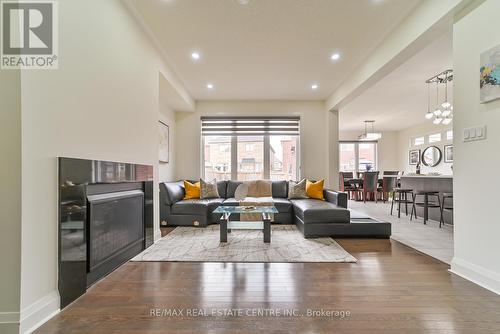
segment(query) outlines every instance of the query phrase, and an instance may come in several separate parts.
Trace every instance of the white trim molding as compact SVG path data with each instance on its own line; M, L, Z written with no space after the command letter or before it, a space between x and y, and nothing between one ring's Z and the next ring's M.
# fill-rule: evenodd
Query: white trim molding
M20 323L20 333L31 333L54 316L60 312L60 298L58 292L55 290L38 300L32 304L26 307L21 310Z
M154 233L154 243L155 243L161 239L162 238L161 234L161 230L159 226L158 228L155 228Z
M0 324L18 324L19 322L20 317L20 313L18 312L0 312Z
M456 257L452 260L450 272L462 277L474 283L499 295L500 295L500 274L494 272L490 270L467 261Z

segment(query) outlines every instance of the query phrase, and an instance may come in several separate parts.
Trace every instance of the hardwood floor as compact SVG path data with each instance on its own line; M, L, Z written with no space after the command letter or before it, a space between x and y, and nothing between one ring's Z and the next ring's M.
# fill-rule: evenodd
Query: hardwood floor
M447 271L447 265L394 241L376 240L339 239L339 243L358 259L358 263L225 263L200 263L132 262L126 264L94 286L82 297L36 331L36 333L335 333L468 333L500 333L500 297ZM257 317L247 315L252 309L297 310L296 316L273 316ZM307 309L343 311L351 314L312 317L307 316ZM211 314L212 310L222 312L226 309L242 309L243 315L224 316ZM189 309L204 309L209 315L198 317L186 314ZM153 309L182 309L183 315L169 315Z

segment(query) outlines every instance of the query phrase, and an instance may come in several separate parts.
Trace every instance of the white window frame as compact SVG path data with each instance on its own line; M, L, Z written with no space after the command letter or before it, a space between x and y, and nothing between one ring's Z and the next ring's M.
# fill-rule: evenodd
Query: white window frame
M441 132L436 132L431 134L430 134L425 137L427 137L427 141L429 144L433 144L442 142L443 140L443 133ZM439 140L435 140L431 141L431 137L434 136L436 136L439 135Z
M448 139L447 134L450 131L454 132L452 128L448 128L440 131L435 131L429 132L422 134L415 135L410 138L410 149L422 149L422 147L434 146L439 145L444 143L445 144L453 141L453 137L452 139ZM441 139L440 141L432 142L432 144L429 140L429 136L430 136L437 133L441 133ZM420 145L415 145L415 140L416 138L420 138L423 137L424 139L424 143Z
M264 168L263 173L263 179L269 180L271 175L271 169L270 156L271 154L270 135L262 135L264 139L263 142L263 164ZM237 147L238 140L238 136L232 134L231 139L231 180L237 180L238 172L238 145ZM296 136L296 181L301 180L301 135L299 131L299 135ZM201 139L200 145L201 145L200 175L205 179L205 137L200 135Z
M415 147L417 147L425 145L427 140L426 137L427 136L416 136L411 139L411 145ZM421 138L422 140L423 138L423 142L420 144L416 144L416 140Z
M373 171L377 171L379 163L378 158L378 141L339 141L339 170L341 169L340 158L340 145L343 144L354 144L354 148L355 168L355 173L359 173L360 172L359 167L359 144L363 144L370 143L375 144L375 165L373 169Z

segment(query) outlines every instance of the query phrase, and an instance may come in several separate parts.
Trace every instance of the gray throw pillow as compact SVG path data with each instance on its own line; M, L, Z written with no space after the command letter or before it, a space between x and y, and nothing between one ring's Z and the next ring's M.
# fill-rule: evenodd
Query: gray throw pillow
M200 199L219 198L218 190L217 185L217 180L215 179L211 182L207 182L202 179L200 179Z
M306 193L306 179L303 179L303 180L299 182L291 181L289 183L289 188L288 199L307 199L308 197Z

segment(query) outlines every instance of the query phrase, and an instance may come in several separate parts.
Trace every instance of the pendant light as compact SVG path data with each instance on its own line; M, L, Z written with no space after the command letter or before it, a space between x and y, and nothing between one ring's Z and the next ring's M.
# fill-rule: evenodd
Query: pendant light
M453 107L451 103L448 98L448 82L453 80L453 70L448 69L430 78L425 81L428 86L428 100L427 111L425 114L425 118L433 122L433 124L439 125L440 124L448 125L452 122L453 118ZM431 82L436 84L436 100L435 109L431 112L431 107L430 86ZM440 83L445 85L445 90L444 99L440 105L439 99L439 87Z
M433 118L434 116L433 112L431 112L430 107L431 102L430 91L430 83L427 83L427 97L428 95L427 104L427 113L425 114L425 118L429 120Z
M442 113L442 112L439 108L439 80L436 80L436 108L433 113L437 117L441 115ZM438 123L433 123L435 124L439 124L440 122Z
M374 125L375 121L373 120L365 120L364 123L365 128L365 132L357 138L361 141L371 141L380 139L382 137L382 133L376 132L374 130ZM368 124L372 125L371 126L371 131L368 131Z
M445 116L449 116L451 113L451 108L450 110L451 104L448 100L448 72L446 73L445 82L445 99L441 106L443 108L442 115Z

